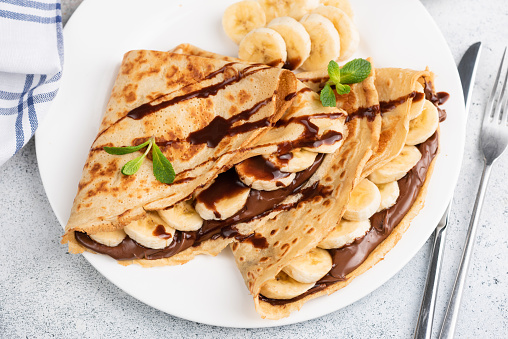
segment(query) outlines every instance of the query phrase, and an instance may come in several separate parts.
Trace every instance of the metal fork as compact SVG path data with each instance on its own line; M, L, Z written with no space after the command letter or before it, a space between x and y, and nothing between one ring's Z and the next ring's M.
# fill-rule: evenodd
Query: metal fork
M472 254L479 218L483 203L492 167L497 158L504 152L508 143L508 92L507 88L508 78L508 69L504 78L504 82L500 81L502 78L503 68L508 62L507 48L506 47L503 56L492 92L489 98L484 115L481 131L480 142L480 146L484 156L484 167L466 239L466 243L463 252L460 265L442 326L439 339L452 339L455 331L462 295Z

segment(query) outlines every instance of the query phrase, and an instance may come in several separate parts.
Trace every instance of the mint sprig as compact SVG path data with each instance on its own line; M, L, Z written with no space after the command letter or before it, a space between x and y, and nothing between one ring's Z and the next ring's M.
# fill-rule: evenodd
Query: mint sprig
M156 143L153 136L149 140L137 146L117 147L104 147L104 149L107 153L115 155L122 155L132 153L140 150L145 147L147 147L143 155L131 160L124 165L121 170L122 174L127 175L133 175L139 170L145 158L151 149L152 150L153 172L157 180L163 183L170 184L175 180L175 173L171 163L164 155Z
M330 79L326 83L320 94L320 99L323 106L328 107L336 107L336 100L335 95L331 86L335 86L335 89L338 95L341 95L349 93L351 89L347 84L359 83L366 79L369 75L371 71L371 63L364 59L355 59L347 63L341 68L335 61L331 60L328 65L328 74Z

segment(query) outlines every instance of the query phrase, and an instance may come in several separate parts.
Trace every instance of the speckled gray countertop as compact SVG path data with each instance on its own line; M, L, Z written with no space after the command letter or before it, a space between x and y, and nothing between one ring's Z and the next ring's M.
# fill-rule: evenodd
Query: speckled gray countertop
M418 253L396 276L374 292L350 306L318 319L284 327L263 329L228 329L199 324L173 317L152 308L131 297L106 280L81 256L67 254L67 247L59 244L62 230L48 202L38 171L34 140L30 140L25 148L0 168L0 338L37 337L82 338L129 337L133 338L174 337L216 337L239 338L266 337L289 337L406 338L412 337L422 296L430 248L429 240ZM449 44L457 62L470 44L481 40L484 44L467 130L467 140L463 165L456 191L446 245L443 272L437 304L433 336L437 335L458 265L482 166L478 143L480 120L504 46L508 44L508 6L505 0L474 1L470 0L422 0L425 6L437 22ZM508 153L494 167L480 225L473 261L464 293L462 309L456 334L457 338L507 338L508 334L508 185ZM65 23L82 0L62 0L62 15Z

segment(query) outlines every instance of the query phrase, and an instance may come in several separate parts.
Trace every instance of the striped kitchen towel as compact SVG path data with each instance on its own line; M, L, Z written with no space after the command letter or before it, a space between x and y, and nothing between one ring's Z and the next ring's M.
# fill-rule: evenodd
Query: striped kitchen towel
M0 0L0 166L23 147L35 132L57 93L63 65L63 45L61 7L59 0Z

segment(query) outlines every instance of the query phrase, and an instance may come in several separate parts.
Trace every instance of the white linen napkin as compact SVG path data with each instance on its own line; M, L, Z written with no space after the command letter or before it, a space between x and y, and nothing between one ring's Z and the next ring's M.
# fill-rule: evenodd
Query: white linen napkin
M63 45L61 7L59 0L0 0L0 166L23 147L35 132L48 109L51 102L57 93L63 65Z

